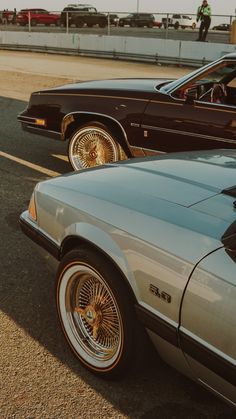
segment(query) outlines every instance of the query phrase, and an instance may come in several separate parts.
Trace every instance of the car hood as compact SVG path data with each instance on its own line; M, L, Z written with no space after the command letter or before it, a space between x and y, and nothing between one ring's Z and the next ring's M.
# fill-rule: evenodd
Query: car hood
M147 79L141 78L135 79L120 79L100 80L88 81L69 84L33 93L35 94L43 92L44 93L60 93L80 91L91 91L98 90L103 92L106 91L123 91L146 92L155 93L158 87L159 86L167 83L173 81L173 80L163 78L159 79Z
M66 175L47 181L54 186L91 196L123 206L135 208L145 212L145 207L157 208L158 202L165 201L184 207L194 207L195 211L205 212L232 222L235 218L233 203L236 199L223 191L236 185L236 150L211 150L209 151L178 153L168 154L153 158L127 160ZM223 210L225 205L230 211Z

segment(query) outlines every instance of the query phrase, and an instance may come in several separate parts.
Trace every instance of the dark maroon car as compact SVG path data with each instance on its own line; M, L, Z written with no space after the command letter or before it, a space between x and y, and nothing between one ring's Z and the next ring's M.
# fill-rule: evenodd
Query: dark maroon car
M32 133L47 136L68 142L68 155L70 163L75 170L135 156L141 156L168 152L203 149L226 148L236 148L236 52L225 56L214 62L192 72L177 80L157 79L123 79L82 82L36 92L32 94L27 108L17 117L23 128Z

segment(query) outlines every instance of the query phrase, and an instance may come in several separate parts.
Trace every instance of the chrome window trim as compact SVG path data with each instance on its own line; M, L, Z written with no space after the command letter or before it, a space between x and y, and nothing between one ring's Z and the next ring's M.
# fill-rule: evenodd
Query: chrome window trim
M171 95L182 86L189 83L192 79L195 79L199 74L200 76L201 72L203 73L208 69L213 68L224 62L228 62L235 61L235 65L236 65L236 61L235 58L231 58L223 59L221 56L221 58L213 63L211 63L206 66L200 68L198 72L196 69L196 72L191 72L189 76L187 75L182 78L178 80L176 80L177 85L172 88L168 89L165 90L166 93ZM179 80L179 84L178 82Z

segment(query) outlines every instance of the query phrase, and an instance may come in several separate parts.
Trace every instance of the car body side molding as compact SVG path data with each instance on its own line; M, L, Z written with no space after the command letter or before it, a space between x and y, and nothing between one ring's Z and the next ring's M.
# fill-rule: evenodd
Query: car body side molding
M179 347L177 328L172 325L149 311L145 308L137 304L135 307L137 315L139 319L144 326L176 347Z
M198 341L180 329L179 334L181 345L183 352L191 357L218 375L228 382L235 386L236 386L236 366L215 352L203 345Z
M27 222L24 218L24 212L20 217L19 221L22 231L33 241L38 245L44 249L59 261L60 259L60 250L59 246L48 237L41 232L35 225L35 227Z

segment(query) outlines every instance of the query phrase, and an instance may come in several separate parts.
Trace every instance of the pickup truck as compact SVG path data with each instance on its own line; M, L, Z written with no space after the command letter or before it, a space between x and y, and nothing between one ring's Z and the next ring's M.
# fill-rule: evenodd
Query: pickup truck
M193 17L187 15L175 14L170 18L168 18L168 27L173 27L176 29L182 28L183 29L188 28L195 29L197 24L195 19L193 19ZM167 28L167 18L163 18L162 21L162 26L165 28Z
M102 13L99 13L95 7L86 5L87 6L73 5L69 5L62 10L61 17L61 24L66 27L68 21L68 26L74 25L79 28L83 27L83 26L87 25L87 27L92 27L96 25L102 28L106 27L108 23L108 19L106 15Z

